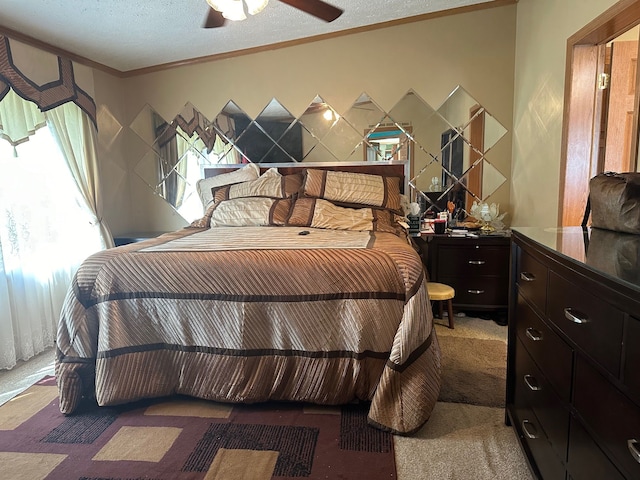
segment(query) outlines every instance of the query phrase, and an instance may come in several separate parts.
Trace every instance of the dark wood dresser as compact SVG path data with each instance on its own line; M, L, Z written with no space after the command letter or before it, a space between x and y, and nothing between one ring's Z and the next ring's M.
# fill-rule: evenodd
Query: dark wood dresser
M431 281L447 284L455 289L453 304L456 309L471 310L485 310L508 309L510 241L509 234L500 236L482 235L476 238L466 237L454 237L447 235L424 235L416 241Z
M602 480L640 479L640 236L591 229L586 242L580 226L560 229L515 228L512 234L512 254L507 382L507 420L515 429L534 474L543 479Z

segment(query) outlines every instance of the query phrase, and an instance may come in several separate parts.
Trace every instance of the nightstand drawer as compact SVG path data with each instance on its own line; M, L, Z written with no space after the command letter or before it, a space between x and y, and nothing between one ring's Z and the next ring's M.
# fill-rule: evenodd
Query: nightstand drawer
M508 301L508 276L501 280L493 278L488 278L440 276L438 281L454 287L455 291L455 296L453 302L456 305L503 306L507 307Z
M640 413L640 409L616 388L579 354L576 360L576 369L574 393L574 405L577 411L591 428L604 450L608 450L622 470L626 471L627 478L640 478Z
M542 370L557 393L567 403L570 399L573 353L570 347L553 331L539 317L519 294L516 314L518 319L517 326L517 333L518 337L536 363Z
M453 304L456 309L491 310L504 310L508 307L511 242L509 234L502 236L481 236L477 238L463 237L451 237L447 235L430 235L422 237L416 242L426 260L425 265L429 274L430 281L443 283L452 286L456 293Z
M620 375L620 366L622 347L622 337L624 316L622 312L598 298L594 294L579 287L552 271L549 276L549 293L547 315L550 320L576 344L616 377Z
M517 267L517 280L518 290L540 313L545 314L547 291L547 279L548 271L547 267L540 262L524 252L521 252Z
M499 276L507 277L509 270L509 262L510 252L508 248L496 246L484 246L476 243L465 246L441 246L439 250L438 260L438 271L441 276Z

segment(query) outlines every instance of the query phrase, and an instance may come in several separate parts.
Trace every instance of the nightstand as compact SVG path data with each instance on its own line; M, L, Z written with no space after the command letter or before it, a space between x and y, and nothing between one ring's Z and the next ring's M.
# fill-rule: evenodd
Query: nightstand
M134 243L157 237L168 232L164 231L148 231L146 232L129 232L121 234L114 236L114 243L116 247L129 244Z
M452 286L455 290L454 307L459 310L483 311L508 310L510 253L510 237L508 233L503 236L493 235L480 235L476 238L468 237L452 237L448 235L434 235L430 234L414 238L428 273L430 281L442 283Z

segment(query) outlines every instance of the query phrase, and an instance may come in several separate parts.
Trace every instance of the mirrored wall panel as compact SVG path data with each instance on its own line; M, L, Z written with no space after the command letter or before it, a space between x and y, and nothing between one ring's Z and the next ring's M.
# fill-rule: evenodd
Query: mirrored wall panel
M450 200L461 214L468 212L474 200L484 201L506 181L505 176L484 157L506 133L506 129L462 87L457 86L438 108L433 108L411 89L387 113L366 93L361 94L346 112L338 112L317 95L298 118L276 99L270 101L256 118L252 118L231 99L212 121L207 119L189 102L173 120L165 120L150 106L145 106L129 126L146 144L147 152L136 164L134 171L155 193L163 198L188 221L199 218L203 212L194 186L206 166L217 164L270 163L410 161L410 197L420 203L423 209L443 210Z

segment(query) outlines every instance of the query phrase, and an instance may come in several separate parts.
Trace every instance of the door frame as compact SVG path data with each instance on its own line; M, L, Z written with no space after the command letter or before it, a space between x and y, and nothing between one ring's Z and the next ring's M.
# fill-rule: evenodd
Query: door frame
M558 224L562 226L580 225L583 216L589 189L589 179L598 173L598 163L599 135L603 96L602 91L598 89L596 80L604 70L606 44L626 31L640 23L640 0L621 0L577 32L567 40L563 126L562 135ZM638 149L638 115L640 102L637 84L633 125L633 131L637 133L632 136L631 150L636 156L636 169ZM640 84L640 75L636 75L637 83Z

